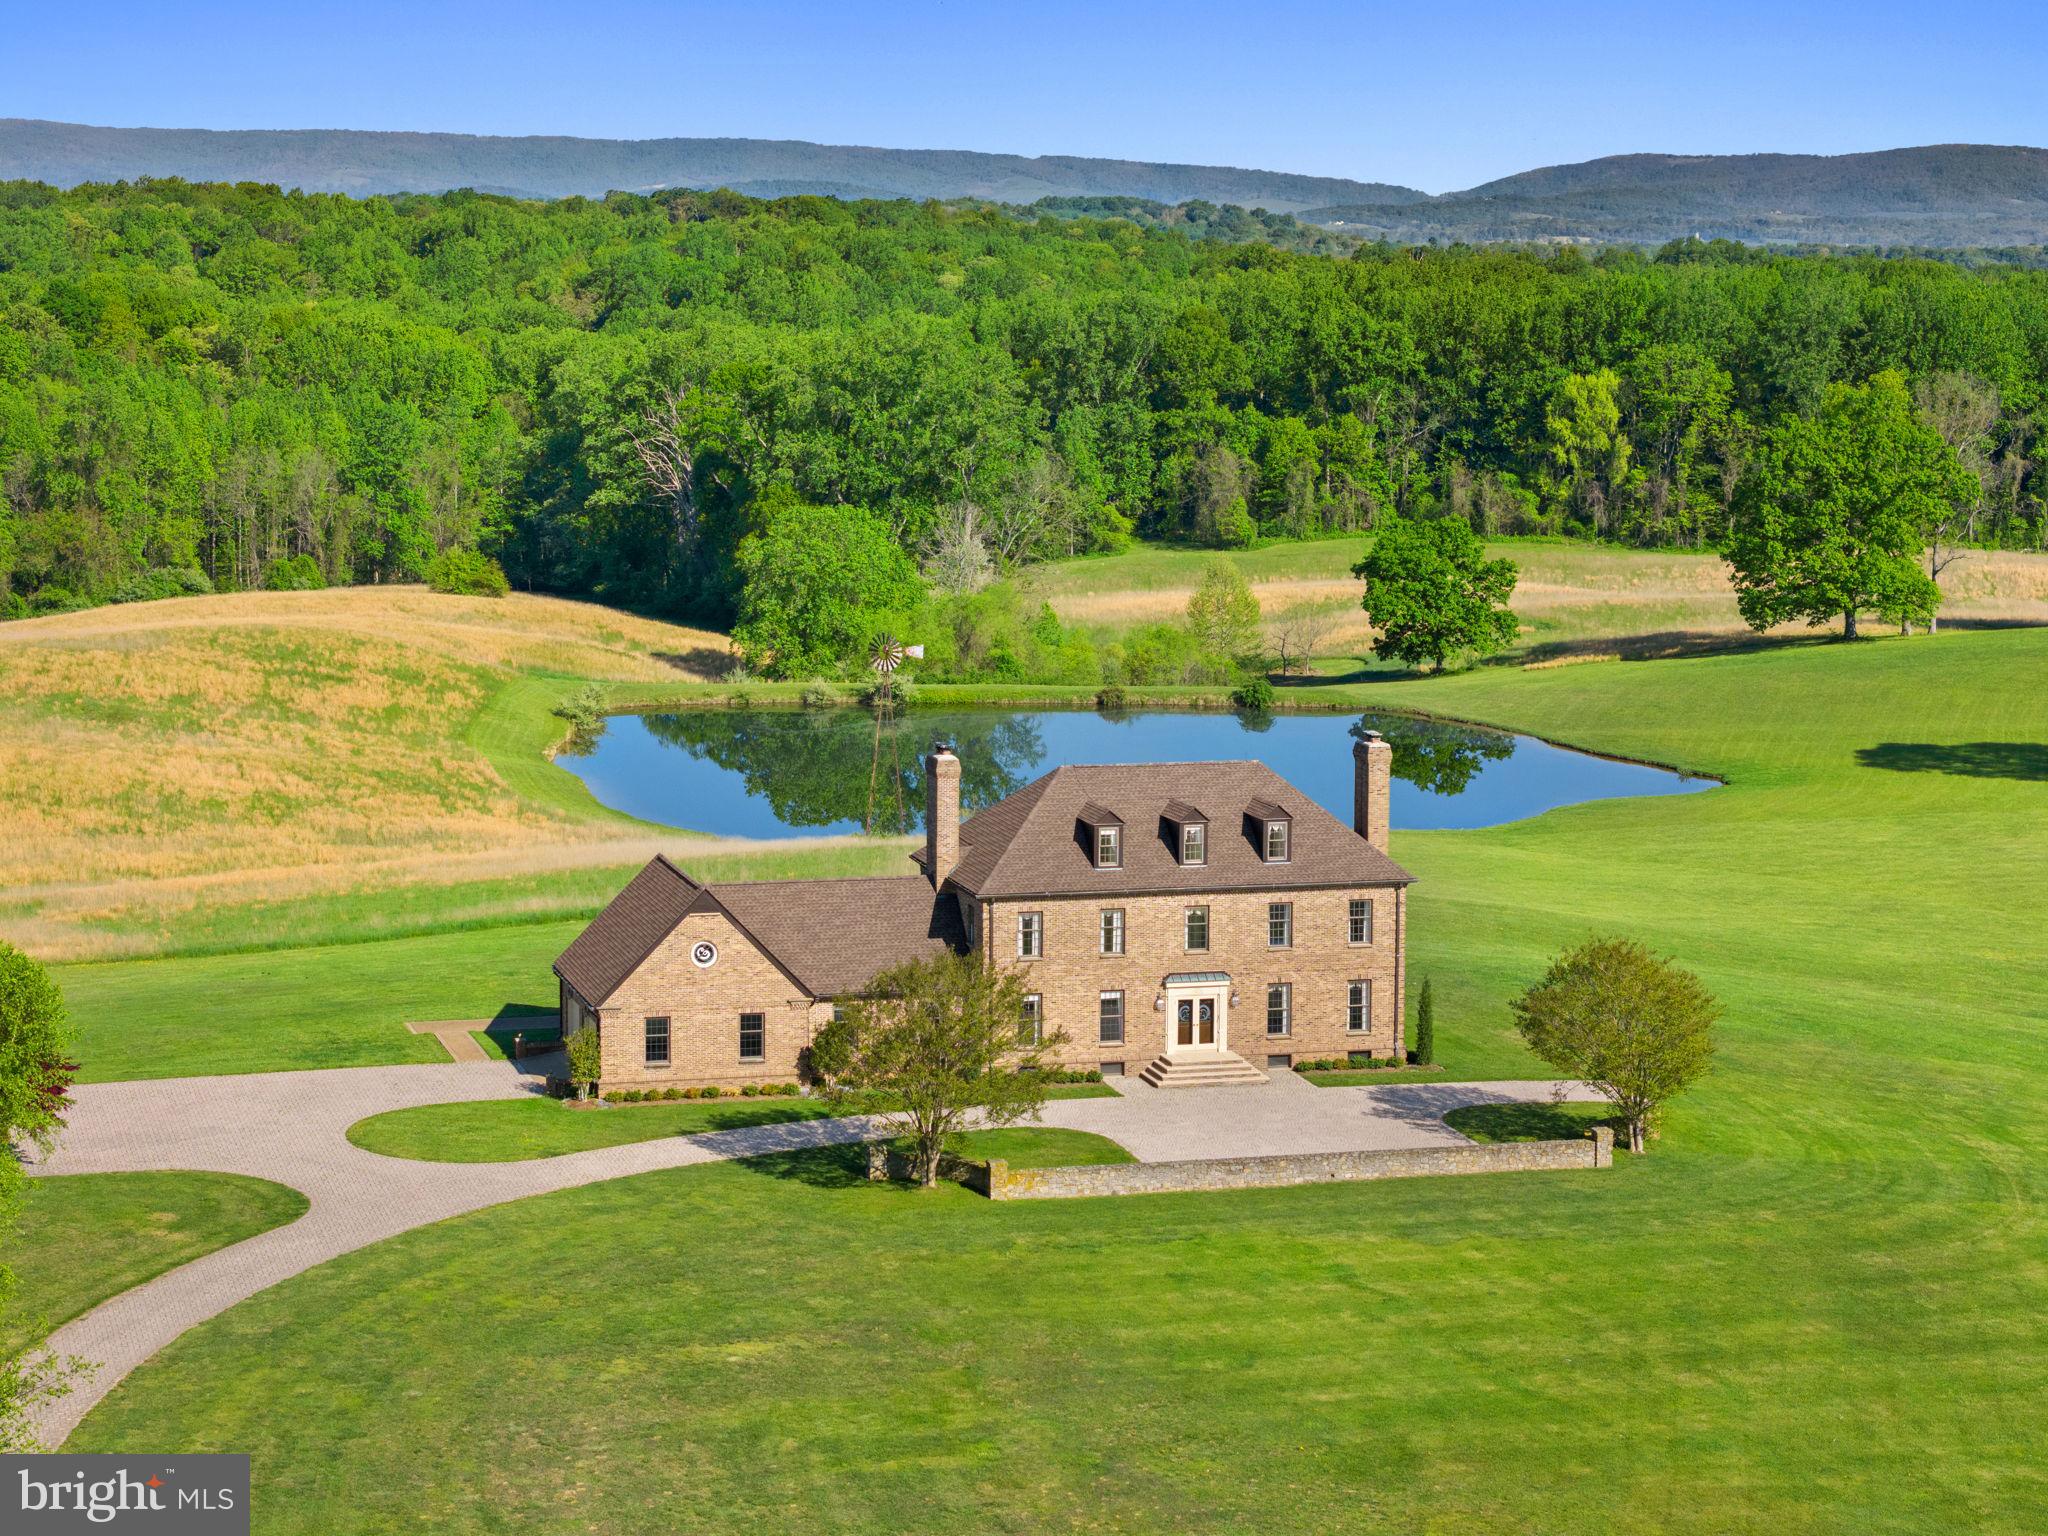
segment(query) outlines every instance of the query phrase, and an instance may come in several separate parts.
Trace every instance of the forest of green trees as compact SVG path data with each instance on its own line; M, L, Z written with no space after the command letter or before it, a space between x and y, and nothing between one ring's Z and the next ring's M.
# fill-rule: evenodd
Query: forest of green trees
M465 193L366 200L168 181L109 187L0 186L0 605L9 616L176 589L419 579L437 553L475 548L498 559L517 588L581 594L716 624L730 623L776 523L815 516L856 543L877 531L942 590L971 588L977 568L1116 547L1136 534L1224 546L1369 527L1384 513L1461 516L1479 533L1561 533L1646 544L1722 546L1741 477L1776 430L1822 411L1831 386L1894 373L1973 478L1951 538L2038 548L2044 543L2048 272L1866 257L1770 255L1720 243L1603 252L1363 247L1346 257L1203 239L1114 219L1022 217L1014 210L679 192L536 204Z

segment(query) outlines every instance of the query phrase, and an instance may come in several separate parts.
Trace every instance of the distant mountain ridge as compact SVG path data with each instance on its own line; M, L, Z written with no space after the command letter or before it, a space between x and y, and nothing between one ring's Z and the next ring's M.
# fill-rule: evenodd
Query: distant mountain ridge
M753 196L823 195L845 198L977 198L1025 205L1043 197L1130 196L1173 204L1196 199L1285 212L1342 202L1392 206L1426 197L1421 191L1389 184L1235 168L1065 156L1032 157L953 150L905 150L739 138L595 139L554 136L508 137L345 130L234 130L109 128L12 118L0 119L0 179L28 179L59 186L146 177L178 177L198 181L258 181L307 190L357 195L470 187L543 198L723 186Z
M954 150L909 150L736 138L601 139L324 130L122 129L0 118L0 177L58 185L152 177L258 182L351 195L467 188L533 198L720 186L765 199L806 193L839 198L978 199L1025 206L1046 199L1139 199L1170 206L1197 201L1295 216L1355 241L1574 241L1654 244L1695 235L1760 243L1960 247L2048 245L2048 148L1949 144L1830 156L1629 154L1536 169L1437 197L1394 184L1239 168L1068 156L1033 157Z
M1364 237L1396 240L1582 240L1653 243L1694 235L1768 243L2027 245L2048 242L2048 148L1950 144L1830 156L1778 154L1723 156L1631 154L1533 170L1415 203L1336 205L1304 210L1297 217Z

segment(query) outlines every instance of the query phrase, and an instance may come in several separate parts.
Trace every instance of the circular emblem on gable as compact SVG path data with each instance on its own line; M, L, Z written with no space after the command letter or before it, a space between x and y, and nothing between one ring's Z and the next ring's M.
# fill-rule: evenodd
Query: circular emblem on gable
M695 943L691 951L691 957L695 965L700 968L708 968L714 964L718 956L718 950L713 942L706 940Z

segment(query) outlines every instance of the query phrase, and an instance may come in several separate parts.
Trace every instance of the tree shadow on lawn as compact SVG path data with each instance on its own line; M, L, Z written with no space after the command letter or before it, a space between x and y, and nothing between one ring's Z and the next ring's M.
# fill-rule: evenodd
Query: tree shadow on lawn
M1625 1131L1619 1116L1610 1112L1608 1105L1597 1103L1514 1102L1472 1105L1450 1111L1444 1118L1447 1125L1476 1141L1497 1143L1581 1139L1597 1125L1606 1124L1623 1140L1616 1150L1626 1150Z
M1857 750L1857 759L1861 766L1904 772L1934 772L1982 778L2002 778L2030 782L2048 782L2048 744L2020 742L1981 742L1941 745L1926 743L1887 742Z
M754 1174L819 1189L842 1190L853 1188L887 1188L892 1186L868 1180L866 1144L843 1144L763 1154L738 1160L732 1166Z

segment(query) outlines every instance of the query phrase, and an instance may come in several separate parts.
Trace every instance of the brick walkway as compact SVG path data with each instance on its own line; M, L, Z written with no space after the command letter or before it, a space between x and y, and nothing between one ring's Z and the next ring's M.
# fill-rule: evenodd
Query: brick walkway
M207 1255L111 1299L55 1332L50 1348L95 1363L88 1376L38 1417L38 1431L53 1449L125 1375L188 1329L265 1289L335 1257L417 1227L502 1202L654 1170L869 1139L886 1128L868 1118L800 1121L635 1143L519 1162L468 1164L393 1159L353 1147L344 1133L358 1119L396 1108L533 1094L555 1056L515 1064L493 1060L99 1084L79 1088L58 1150L28 1171L48 1175L145 1170L198 1170L245 1174L289 1185L307 1195L311 1208L296 1221ZM1117 1099L1062 1100L1048 1104L1043 1123L1108 1135L1145 1161L1439 1144L1460 1139L1440 1118L1463 1103L1547 1099L1549 1083L1419 1084L1319 1090L1286 1073L1268 1087L1160 1091L1130 1081Z

